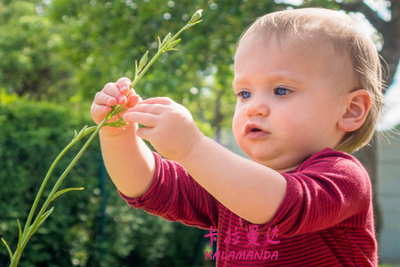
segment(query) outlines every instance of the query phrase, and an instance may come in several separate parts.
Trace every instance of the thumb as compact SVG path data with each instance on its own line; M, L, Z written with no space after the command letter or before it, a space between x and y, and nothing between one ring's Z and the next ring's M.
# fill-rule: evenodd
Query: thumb
M130 93L127 96L127 107L130 108L131 108L144 101L142 99L138 94L134 93L133 88Z

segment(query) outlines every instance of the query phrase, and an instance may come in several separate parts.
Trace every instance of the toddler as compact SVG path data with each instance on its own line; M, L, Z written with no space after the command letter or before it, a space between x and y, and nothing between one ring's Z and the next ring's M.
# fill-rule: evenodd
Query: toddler
M235 58L233 87L237 100L233 123L233 133L238 144L250 159L236 155L202 134L187 109L168 98L160 97L143 100L130 88L131 82L127 77L106 85L102 91L96 94L91 110L92 119L99 124L114 105L121 104L130 108L121 116L130 124L122 128L104 127L100 133L102 151L107 169L121 196L132 206L172 221L179 221L187 225L207 229L210 243L217 247L215 253L207 251L206 260L215 259L218 266L377 266L377 242L375 237L371 185L367 172L357 159L349 154L367 144L371 139L381 108L381 68L378 55L373 45L359 30L353 20L341 12L314 8L309 8L271 13L259 18L240 38ZM159 153L153 153L142 140L148 140Z

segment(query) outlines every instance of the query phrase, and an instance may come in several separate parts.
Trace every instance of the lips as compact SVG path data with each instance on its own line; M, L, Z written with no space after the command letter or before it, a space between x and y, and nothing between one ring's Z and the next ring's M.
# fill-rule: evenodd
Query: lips
M245 125L244 133L247 138L254 141L259 140L261 140L265 138L271 133L263 129L258 125L253 123L249 123Z

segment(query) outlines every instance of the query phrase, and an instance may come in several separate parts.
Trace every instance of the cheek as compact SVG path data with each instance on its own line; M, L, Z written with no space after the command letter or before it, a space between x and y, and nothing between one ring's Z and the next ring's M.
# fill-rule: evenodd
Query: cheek
M326 120L325 116L315 109L307 109L301 108L294 113L290 116L286 116L284 121L282 119L280 124L279 122L279 127L284 127L281 133L291 146L296 147L301 147L307 144L317 142L320 132L320 128L325 129L326 127L324 120Z
M232 129L234 134L236 135L236 133L239 123L239 119L236 113L235 114L233 117L232 124Z
M233 117L232 124L232 130L234 135L236 139L238 138L242 130L244 122L243 120L243 116L241 116L241 113L236 110L235 109L235 113Z

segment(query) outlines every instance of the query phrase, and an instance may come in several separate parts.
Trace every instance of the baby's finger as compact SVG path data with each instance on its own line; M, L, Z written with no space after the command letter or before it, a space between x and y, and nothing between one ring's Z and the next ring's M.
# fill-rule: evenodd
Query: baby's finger
M151 98L147 99L142 102L144 104L153 104L170 105L174 103L174 101L173 100L167 97L154 97L156 98Z
M131 84L131 80L129 78L123 77L119 79L118 79L117 83L116 81L117 86L122 94L126 95L129 92Z
M135 106L142 101L141 100L141 99L139 95L135 94L132 95L127 97L128 98L127 107L130 108L134 107Z
M135 95L135 91L132 89L126 94L127 102L128 103L130 98L134 95Z
M95 98L94 102L99 105L102 105L113 106L117 104L117 100L116 98L106 94L102 92L98 92L95 96Z
M125 95L121 93L117 86L117 84L113 83L109 83L103 88L102 92L116 99L118 104L124 104L126 100L126 99Z
M123 120L127 122L137 123L147 127L154 127L158 124L157 123L159 116L152 114L148 113L136 112L128 112L123 115Z
M111 107L110 106L102 105L98 105L94 103L93 103L91 107L91 111L90 112L92 116L95 120L97 118L103 117L111 111Z
M129 111L126 112L141 112L148 113L156 115L160 115L172 109L169 106L160 104L147 104L146 100L145 102L144 100L141 104L127 110Z

